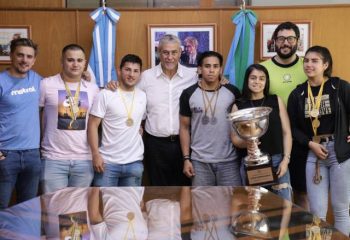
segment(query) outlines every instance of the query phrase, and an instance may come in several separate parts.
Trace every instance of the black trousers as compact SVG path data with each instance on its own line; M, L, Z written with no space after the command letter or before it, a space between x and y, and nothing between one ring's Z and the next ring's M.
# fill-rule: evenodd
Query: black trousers
M156 137L149 134L146 131L144 136L145 152L145 164L151 186L190 186L192 181L183 174L183 160L182 153L180 145L179 136L177 135L169 137Z

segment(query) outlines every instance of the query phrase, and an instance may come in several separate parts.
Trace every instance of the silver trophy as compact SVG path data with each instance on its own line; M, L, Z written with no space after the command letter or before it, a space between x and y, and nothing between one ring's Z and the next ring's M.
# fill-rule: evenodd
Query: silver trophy
M247 157L244 158L244 163L247 174L248 185L268 185L276 182L277 178L272 168L271 159L269 155L261 152L258 146L258 140L261 136L265 134L268 128L269 124L269 115L272 110L270 107L253 107L255 108L250 108L239 110L233 113L228 114L228 119L232 121L232 125L237 134L243 139L247 141L251 141L253 145L254 151L249 153Z
M259 212L261 206L259 202L263 194L265 194L268 192L266 189L258 187L245 187L246 194L243 194L247 196L246 202L248 202L248 209L243 209L234 214L231 219L231 232L236 236L241 234L250 236L255 238L262 239L268 239L272 238L270 233L269 222L266 216Z

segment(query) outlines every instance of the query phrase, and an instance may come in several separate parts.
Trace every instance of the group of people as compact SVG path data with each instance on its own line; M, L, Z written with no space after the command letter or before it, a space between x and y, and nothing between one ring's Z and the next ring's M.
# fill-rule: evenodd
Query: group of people
M336 228L348 236L350 229L349 206L349 181L345 178L350 166L350 135L349 131L350 95L350 83L332 76L332 58L328 49L320 46L314 46L307 50L304 59L296 55L300 34L298 27L290 22L284 22L275 29L272 38L275 46L276 56L262 63L249 66L246 71L242 93L222 76L223 58L218 52L210 51L199 54L197 73L179 63L181 56L181 42L177 36L165 34L159 42L158 53L161 64L142 72L142 60L137 55L129 54L123 57L118 70L119 80L110 82L107 89L99 91L96 85L84 79L83 74L86 63L84 49L76 44L66 45L62 51L62 71L58 74L44 79L31 69L37 55L37 46L29 39L20 38L11 42L11 67L0 74L0 208L7 208L13 189L16 188L18 203L36 196L40 184L44 193L51 192L70 186L80 187L97 186L140 186L144 170L143 158L150 185L158 186L202 186L215 185L238 186L245 184L245 176L241 161L246 153L237 149L252 150L252 144L240 138L227 119L227 114L242 109L261 106L273 108L269 117L270 125L266 133L260 140L260 148L271 155L273 168L278 177L278 183L269 188L288 200L292 200L292 188L296 202L307 209L309 201L311 211L322 219L326 218L329 191L331 196Z

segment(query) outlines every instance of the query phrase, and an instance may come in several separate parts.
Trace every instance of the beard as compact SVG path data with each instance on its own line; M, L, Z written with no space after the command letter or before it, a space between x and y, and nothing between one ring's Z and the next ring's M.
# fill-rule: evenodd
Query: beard
M298 46L296 45L298 44L295 45L291 47L287 46L288 47L290 50L290 52L286 54L282 53L281 49L285 47L287 47L285 46L283 46L279 48L277 46L276 51L277 55L282 59L287 59L294 55L297 51Z

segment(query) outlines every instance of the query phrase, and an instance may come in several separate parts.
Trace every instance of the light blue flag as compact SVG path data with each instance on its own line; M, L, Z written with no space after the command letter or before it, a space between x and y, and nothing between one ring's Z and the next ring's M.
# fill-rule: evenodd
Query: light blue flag
M90 14L91 18L96 22L93 33L93 44L90 55L88 70L91 75L91 81L94 82L95 81L98 86L102 88L111 80L117 80L117 76L115 66L115 57L116 35L116 24L120 17L120 14L116 11L110 8L106 8L100 7Z
M235 32L224 70L225 77L229 79L230 83L236 85L241 91L243 86L244 75L247 67L254 62L254 54L255 32L255 28L257 21L257 16L253 11L249 10L241 10L233 16L232 19L233 22L236 26Z

